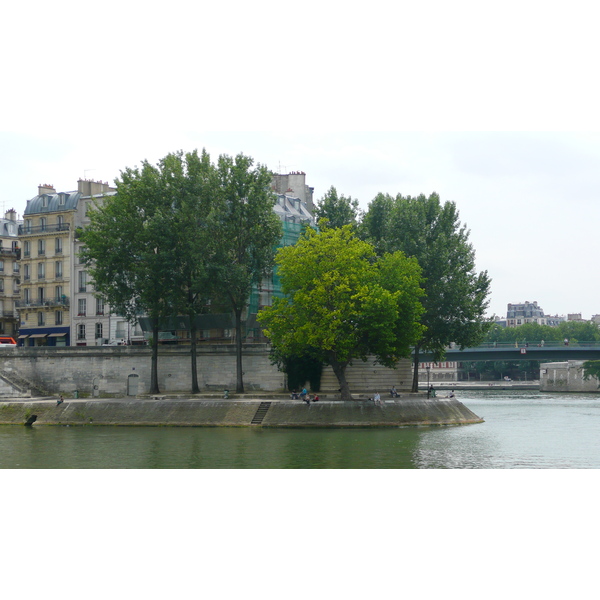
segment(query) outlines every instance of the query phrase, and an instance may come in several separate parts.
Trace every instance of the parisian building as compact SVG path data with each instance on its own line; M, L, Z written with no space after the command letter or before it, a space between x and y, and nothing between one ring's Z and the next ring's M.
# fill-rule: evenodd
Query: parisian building
M14 209L10 209L5 214L4 218L0 219L0 335L17 338L19 326L16 306L20 296L20 262L21 254L18 237L18 229L21 222L17 220L17 214Z

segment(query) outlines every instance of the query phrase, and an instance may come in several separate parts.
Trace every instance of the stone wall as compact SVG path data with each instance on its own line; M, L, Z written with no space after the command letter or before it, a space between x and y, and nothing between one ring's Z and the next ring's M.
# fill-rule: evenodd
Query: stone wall
M74 396L77 390L79 397L116 397L149 393L151 352L147 347L121 346L117 347L23 347L11 349L0 357L0 373L25 379L49 394L63 394L68 397ZM199 346L197 364L199 384L202 391L236 390L235 349L233 345ZM385 393L393 384L400 391L411 389L410 361L401 361L397 369L385 369L371 360L365 363L358 361L348 368L348 378L352 392ZM286 390L286 377L269 362L269 347L263 344L244 345L243 363L245 391L264 391L277 392ZM164 346L159 349L158 378L161 392L190 392L191 383L189 346ZM323 373L321 389L325 391L337 390L337 381L329 367Z
M578 361L572 360L564 362L542 363L540 366L540 391L549 392L576 392L599 393L598 380L594 378L585 381L583 367L584 361Z

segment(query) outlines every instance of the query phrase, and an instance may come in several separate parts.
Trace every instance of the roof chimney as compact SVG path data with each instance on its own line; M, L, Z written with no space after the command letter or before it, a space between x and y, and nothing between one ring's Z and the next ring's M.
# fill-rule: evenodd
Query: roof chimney
M51 193L56 193L56 190L55 190L53 185L43 184L42 186L41 183L38 187L38 195L41 195Z

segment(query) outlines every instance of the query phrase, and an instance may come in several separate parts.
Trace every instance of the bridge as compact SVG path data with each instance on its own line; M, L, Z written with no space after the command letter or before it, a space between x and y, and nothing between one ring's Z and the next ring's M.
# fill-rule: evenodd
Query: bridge
M560 362L570 360L600 360L600 342L574 342L567 345L562 342L533 342L528 344L502 343L487 343L461 350L457 347L447 349L444 361L507 361L532 360L546 362ZM433 362L432 354L421 350L419 354L419 362Z

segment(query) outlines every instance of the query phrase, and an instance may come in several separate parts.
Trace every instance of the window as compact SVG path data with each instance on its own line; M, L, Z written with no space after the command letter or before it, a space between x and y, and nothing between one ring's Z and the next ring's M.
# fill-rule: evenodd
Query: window
M103 334L103 327L102 323L96 323L95 326L95 338L98 339L102 338L103 337L102 332Z
M42 195L42 208L47 208L48 206L48 196L44 195L43 197Z
M2 260L0 260L0 272L3 272L4 270L4 261Z
M86 291L86 287L87 273L86 271L80 271L78 275L79 283L79 292L84 292Z
M47 222L47 218L45 217L41 217L40 220L40 229L41 231L45 231L46 230Z
M31 291L29 288L25 288L23 291L23 297L25 304L29 304L31 301Z
M2 279L0 279L0 293L3 293L4 291L4 280Z
M31 245L30 241L25 241L24 244L24 255L25 257L29 257L31 252Z
M25 233L31 233L32 231L32 219L26 219L25 222Z
M55 238L55 254L62 254L63 251L62 238Z
M79 324L77 330L77 339L80 340L85 340L86 338L85 328L85 324Z
M78 316L86 316L86 299L84 298L78 300Z
M63 315L62 311L55 311L55 325L61 325L63 322Z
M45 325L44 314L43 312L38 312L38 326L42 326Z
M30 272L30 264L25 264L24 267L24 279L26 280L30 280L31 275Z
M97 298L96 305L97 309L96 311L96 315L104 315L104 300L101 298Z
M38 279L45 279L45 263L38 263Z
M44 256L45 254L45 241L44 239L40 239L39 241L38 239L38 256Z
M66 202L66 194L60 194L59 197L59 206L64 206Z
M13 279L13 294L18 294L19 292L19 280L17 279Z
M45 289L40 287L39 289L38 287L38 298L40 303L44 303L45 299Z
M57 302L61 302L62 301L63 291L63 287L61 286L55 286L55 298Z
M16 261L14 262L13 263L13 273L19 273L20 271L20 267L18 262Z
M57 261L55 264L55 278L62 278L63 276L63 265L62 261Z

